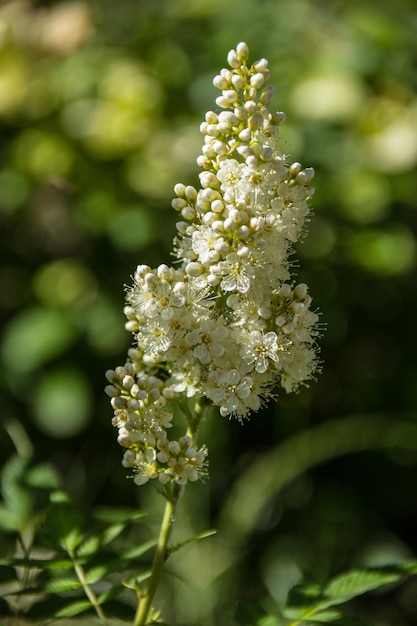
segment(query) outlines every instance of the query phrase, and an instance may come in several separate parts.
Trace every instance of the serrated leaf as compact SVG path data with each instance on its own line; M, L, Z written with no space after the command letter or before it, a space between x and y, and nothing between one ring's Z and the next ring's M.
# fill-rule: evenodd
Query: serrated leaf
M214 528L209 530L205 531L193 537L170 548L170 553L173 553L179 550L185 546L189 544L194 542L199 541L213 535L217 532Z
M26 618L34 621L38 624L39 620L43 626L52 622L56 622L56 617L59 612L64 609L70 604L82 601L66 597L62 595L48 595L41 598L29 608L25 615Z
M0 559L0 566L26 567L35 567L42 568L44 564L49 562L49 560L38 559L10 557L11 558L4 558Z
M73 617L87 611L93 607L88 601L81 600L83 601L78 601L69 603L66 607L64 607L56 612L55 613L54 617L59 618L69 617Z
M24 567L35 568L43 570L73 569L73 564L71 560L67 559L57 559L53 557L49 559L21 558L14 557L12 558L6 558L0 559L0 566Z
M386 585L399 582L411 575L417 573L417 561L410 561L399 565L361 570L351 570L334 577L323 589L314 584L303 583L294 587L289 593L287 605L283 611L286 618L304 621L315 621L318 615L330 608L346 602L358 596Z
M88 537L77 547L76 552L77 556L80 557L90 556L98 551L101 545L100 536L95 536L93 537Z
M122 554L120 558L124 561L129 562L136 559L149 550L156 546L158 542L157 539L153 539L146 542L128 550Z
M73 577L72 578L68 577L69 578L55 578L45 583L44 585L40 586L39 591L43 592L54 593L58 593L71 590L80 589L82 586L79 580Z
M105 529L101 534L101 545L106 545L110 543L120 535L126 527L126 523L115 523Z
M99 565L94 567L86 572L86 579L89 584L93 584L100 580L110 572L111 568L106 564L102 564L104 565Z
M373 570L353 570L340 575L330 581L324 590L324 595L332 602L345 602L357 596L391 583L397 582L403 578L404 574L398 570L382 569L384 570L377 569Z
M101 547L108 545L122 533L126 526L125 524L117 523L118 524L113 524L93 536L87 537L77 548L76 552L78 557L84 557L93 555L98 553Z

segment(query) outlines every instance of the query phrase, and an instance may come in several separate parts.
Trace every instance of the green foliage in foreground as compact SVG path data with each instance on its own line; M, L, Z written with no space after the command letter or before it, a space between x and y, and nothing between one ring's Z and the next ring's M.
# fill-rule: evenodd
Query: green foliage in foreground
M87 517L77 509L66 492L58 487L59 480L52 466L34 464L29 456L25 458L15 454L4 467L1 478L3 503L0 507L0 527L16 539L15 553L0 560L0 582L4 597L0 604L0 615L16 617L22 616L31 623L48 624L68 618L94 616L103 624L109 624L113 619L132 624L135 603L141 597L142 585L150 576L149 553L156 543L156 539L143 539L144 532L137 527L144 522L145 514L141 511L125 508L110 508L98 507ZM284 607L273 606L268 611L254 604L241 623L247 625L250 612L254 613L250 626L300 626L304 624L325 624L335 626L372 626L371 622L350 615L354 612L351 603L357 597L386 587L391 590L417 573L417 560L410 559L396 565L349 570L331 578L324 584L304 580L291 588ZM216 531L207 531L170 547L169 556L193 542L209 537ZM152 612L149 623L165 624L159 614Z

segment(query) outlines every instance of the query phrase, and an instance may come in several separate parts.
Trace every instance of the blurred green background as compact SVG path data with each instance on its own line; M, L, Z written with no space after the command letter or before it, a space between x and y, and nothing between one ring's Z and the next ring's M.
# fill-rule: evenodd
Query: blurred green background
M110 0L54 2L14 0L0 3L0 214L1 414L0 461L4 461L25 443L17 425L22 424L31 442L35 462L52 462L74 499L86 513L97 504L151 506L148 533L158 521L159 504L151 487L136 488L125 476L108 401L103 392L105 370L123 363L131 338L123 329L124 286L138 263L169 263L176 216L170 206L174 183L198 184L197 159L202 142L198 126L217 95L211 79L225 64L226 53L240 41L248 42L252 59L267 57L276 91L274 106L288 114L281 136L287 154L316 170L314 210L307 238L296 250L298 280L307 282L326 328L322 341L323 371L317 383L294 397L285 397L243 426L215 417L204 428L210 456L210 480L189 489L179 521L179 535L219 525L219 535L185 551L171 566L177 577L167 581L168 614L177 624L254 624L250 610L281 603L289 587L304 574L322 580L346 567L392 562L416 554L417 492L416 438L417 380L417 245L417 11L413 0L329 0ZM412 583L383 597L372 598L358 607L378 624L417 624L417 586ZM344 418L342 434L324 428L296 454L278 447L289 437ZM291 475L285 486L272 486L271 476L253 479L246 471L276 448L273 472ZM258 515L241 495L259 491L264 496ZM230 541L246 514L249 520L241 542ZM0 534L0 548L9 549L10 535ZM227 497L238 488L236 501Z

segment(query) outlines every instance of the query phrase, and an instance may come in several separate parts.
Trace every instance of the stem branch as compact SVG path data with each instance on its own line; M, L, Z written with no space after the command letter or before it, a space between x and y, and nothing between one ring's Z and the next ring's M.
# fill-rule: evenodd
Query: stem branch
M152 569L152 573L147 588L141 598L135 618L134 622L134 626L144 626L148 617L154 595L158 586L163 567L169 555L168 544L175 521L176 512L186 485L175 485L171 498L167 499L166 503L157 546L155 551Z
M102 623L107 626L107 620L105 615L103 611L93 590L88 583L86 578L84 569L81 564L77 562L75 555L71 554L70 555L73 561L73 567L78 579L79 580L88 599L95 610L97 615Z

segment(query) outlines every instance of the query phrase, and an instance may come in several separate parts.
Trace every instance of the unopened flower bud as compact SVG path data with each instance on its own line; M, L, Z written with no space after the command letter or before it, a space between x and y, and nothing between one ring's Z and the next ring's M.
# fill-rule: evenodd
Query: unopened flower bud
M260 99L261 104L265 106L269 106L273 100L273 99L275 95L275 89L273 85L267 85L263 90L261 94Z
M235 50L231 50L228 54L227 57L227 61L229 65L233 68L236 68L240 66L241 62Z
M251 130L256 130L262 128L264 119L262 115L259 111L257 111L249 118L248 123L248 125Z
M244 42L239 42L236 47L236 52L240 59L247 59L249 55L249 50L248 45Z

